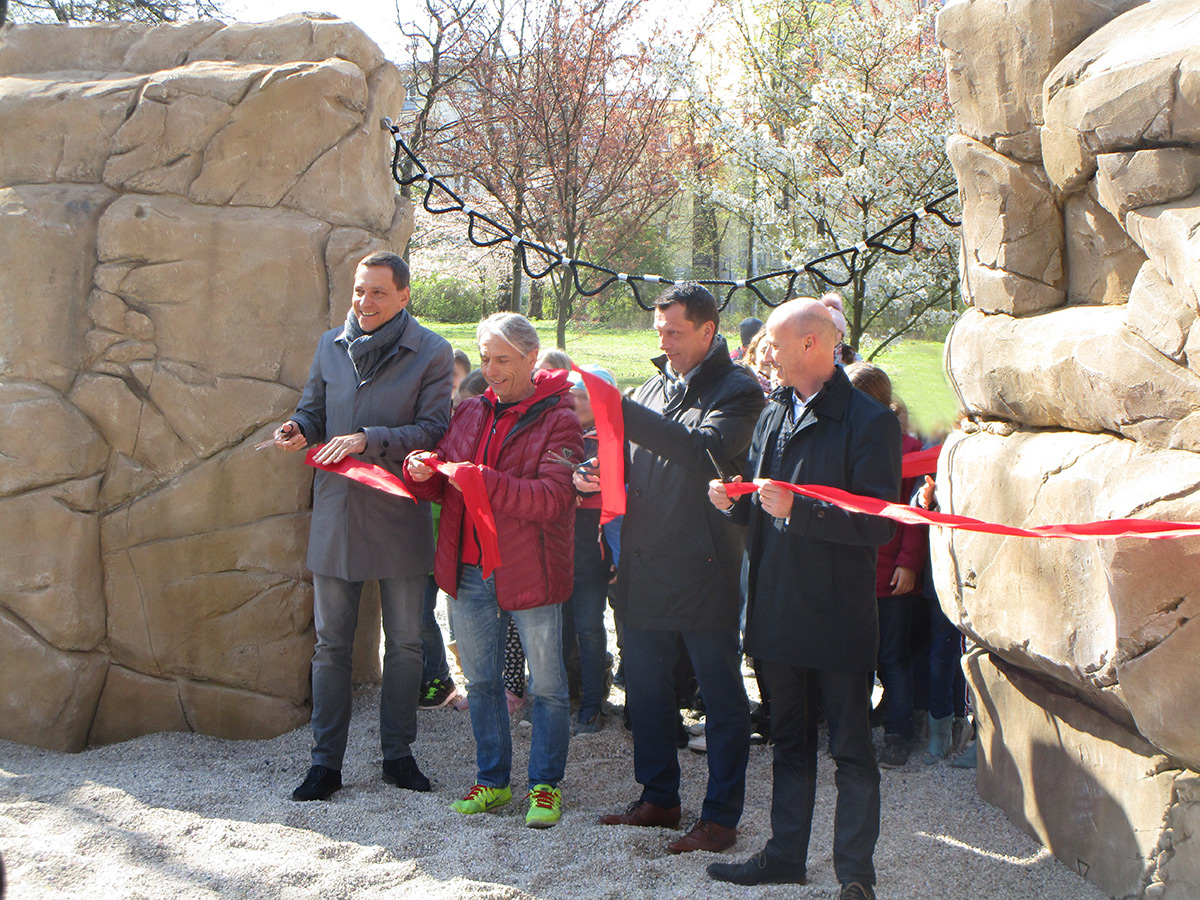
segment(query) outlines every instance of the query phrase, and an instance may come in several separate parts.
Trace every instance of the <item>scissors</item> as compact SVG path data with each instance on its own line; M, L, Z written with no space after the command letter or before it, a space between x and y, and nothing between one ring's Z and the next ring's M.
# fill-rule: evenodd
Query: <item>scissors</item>
M273 434L272 437L255 445L253 449L255 452L263 450L275 444L276 437ZM291 436L294 428L289 421L281 429L281 436Z
M572 456L572 451L568 448L564 448L562 453L552 450L548 451L548 455L551 461L565 466L585 475L589 475L594 473L594 468L586 464L577 465Z

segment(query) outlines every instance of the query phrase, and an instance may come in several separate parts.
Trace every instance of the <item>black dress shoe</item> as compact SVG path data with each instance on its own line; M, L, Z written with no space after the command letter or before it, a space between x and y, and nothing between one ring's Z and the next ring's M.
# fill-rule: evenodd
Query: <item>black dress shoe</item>
M395 785L403 789L421 792L431 792L431 784L429 780L419 769L414 757L410 755L399 759L384 760L382 767L382 777L384 782Z
M766 851L762 851L742 863L712 863L707 866L706 871L715 880L744 885L773 884L806 884L806 870L802 867L767 856Z
M330 796L342 787L341 771L318 765L314 765L310 769L303 783L292 792L292 800L299 801L328 800Z

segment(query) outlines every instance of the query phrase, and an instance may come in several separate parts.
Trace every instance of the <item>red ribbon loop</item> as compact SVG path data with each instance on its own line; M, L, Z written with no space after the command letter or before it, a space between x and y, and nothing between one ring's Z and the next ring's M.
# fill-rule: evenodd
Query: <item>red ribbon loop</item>
M470 462L451 462L432 457L424 457L421 462L444 475L461 489L465 507L480 541L482 576L487 579L501 564L497 527L484 482L482 471L478 465Z
M337 463L330 464L316 462L314 457L324 445L317 445L307 451L305 460L308 465L321 470L336 473L375 489L416 502L401 478L376 465L347 456Z
M942 448L941 444L933 447L904 454L902 458L902 478L907 479L920 476L936 474L937 462Z

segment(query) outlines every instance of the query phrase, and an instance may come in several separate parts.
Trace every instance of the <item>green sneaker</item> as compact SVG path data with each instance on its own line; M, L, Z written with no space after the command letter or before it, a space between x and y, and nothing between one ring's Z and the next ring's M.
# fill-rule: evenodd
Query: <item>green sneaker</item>
M507 804L512 800L511 788L507 786L498 788L475 784L462 799L454 801L451 805L454 810L465 815L472 815L488 811Z
M547 828L556 825L561 817L561 793L559 789L545 784L537 784L528 793L526 798L529 802L529 809L526 816L526 827L541 828Z

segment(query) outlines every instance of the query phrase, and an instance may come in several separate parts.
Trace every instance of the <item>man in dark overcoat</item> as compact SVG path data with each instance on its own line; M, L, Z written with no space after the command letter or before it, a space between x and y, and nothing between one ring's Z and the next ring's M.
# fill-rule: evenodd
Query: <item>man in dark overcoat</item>
M656 302L654 321L663 355L653 361L660 371L623 403L624 432L631 443L626 513L622 529L615 604L624 621L622 658L625 666L627 704L634 742L634 768L643 794L625 813L603 816L603 823L677 827L680 817L676 703L673 670L682 644L691 660L706 708L708 787L699 820L688 833L668 845L669 852L719 851L733 845L743 805L749 742L749 708L740 669L738 576L744 545L744 530L713 509L706 499L706 486L714 471L714 461L731 471L740 471L764 397L753 373L731 361L726 341L718 334L719 312L713 295L696 283L670 286Z
M843 370L833 363L838 334L828 309L808 298L787 302L772 313L766 327L765 362L774 366L781 385L771 396L755 430L744 478L760 483L758 492L732 502L722 481L710 482L709 500L734 521L748 524L746 652L762 663L772 703L773 772L772 835L761 852L741 864L709 864L711 877L740 884L804 883L816 785L818 716L822 708L829 724L830 750L838 769L833 858L843 900L874 900L873 852L879 834L880 780L869 726L869 673L874 669L879 640L875 585L876 551L895 531L891 522L799 496L765 480L829 486L880 499L898 500L901 471L901 427L894 413L851 386Z
M422 663L420 628L425 586L434 561L430 505L390 495L331 472L316 471L307 565L313 574L316 645L312 666L314 748L308 777L292 794L295 800L325 800L342 786L341 771L351 715L351 657L363 582L378 582L385 643L380 704L380 732L383 780L409 790L431 790L412 755ZM275 445L291 452L324 443L315 460L332 465L351 455L400 475L408 452L435 447L449 423L453 358L450 344L422 326L406 311L410 297L408 265L396 254L381 252L364 257L356 271L352 304L344 325L326 332L319 341L308 380L295 414L276 431Z

